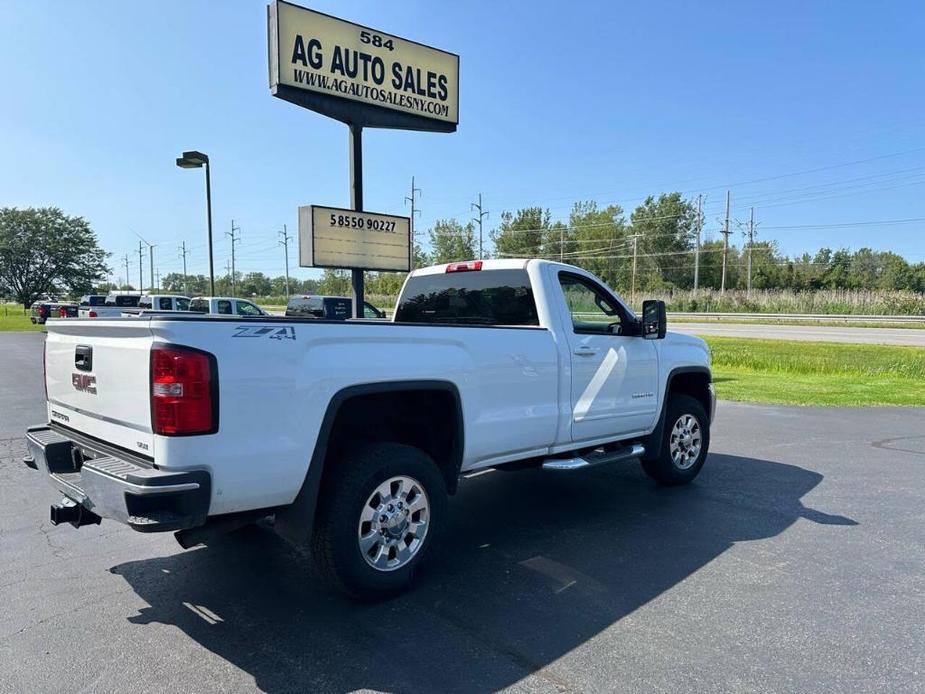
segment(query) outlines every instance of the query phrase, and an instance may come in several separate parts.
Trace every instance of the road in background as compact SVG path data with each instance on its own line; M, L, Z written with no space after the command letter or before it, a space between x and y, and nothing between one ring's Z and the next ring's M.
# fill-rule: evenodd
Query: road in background
M692 323L668 320L669 331L700 336L716 336L807 341L819 341L925 347L925 330L917 329L860 327L856 328L842 327L751 324Z
M0 543L0 692L81 690L151 692L176 691L485 691L509 688L520 691L925 691L925 608L921 568L925 563L925 441L922 409L825 409L743 405L720 402L709 461L697 481L686 488L659 489L632 463L576 473L494 472L463 480L450 506L449 527L412 593L382 604L354 604L317 586L306 558L265 529L249 529L200 548L183 552L169 534L143 535L110 521L78 530L48 525L48 507L57 495L40 475L21 464L22 432L0 441ZM0 409L3 431L42 419L41 335L0 335L6 369Z

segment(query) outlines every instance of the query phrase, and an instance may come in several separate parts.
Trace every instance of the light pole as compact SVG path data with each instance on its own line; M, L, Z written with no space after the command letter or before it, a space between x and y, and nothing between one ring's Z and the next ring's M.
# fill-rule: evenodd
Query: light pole
M215 296L215 288L213 260L212 224L211 191L209 158L206 154L196 151L184 151L182 155L176 159L177 166L181 168L196 168L205 167L208 229L209 266L210 284L210 295Z

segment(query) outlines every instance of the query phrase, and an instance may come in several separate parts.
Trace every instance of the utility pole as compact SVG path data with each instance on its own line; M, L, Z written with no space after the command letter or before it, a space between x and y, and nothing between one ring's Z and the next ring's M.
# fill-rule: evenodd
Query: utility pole
M290 296L290 291L288 263L288 242L293 238L288 235L286 223L284 226L284 230L278 233L283 239L278 243L284 247L285 259L285 268L286 288L287 302Z
M185 241L184 239L179 250L183 262L184 292L189 295L188 281L187 268L186 257L187 259L188 252L185 247Z
M748 235L747 277L747 296L749 299L752 286L752 249L754 241L754 210L753 206L750 210L750 217Z
M629 237L632 240L633 246L632 282L631 287L631 303L634 307L636 303L635 301L636 297L635 293L636 283L637 259L637 254L638 238L643 234L634 234Z
M724 236L723 257L721 283L721 295L725 290L727 271L728 241L730 232L729 228L730 216L730 192L727 189L724 228L722 232Z
M159 293L160 291L160 274L159 270L155 273L156 279L156 292Z
M241 240L240 231L240 227L236 227L233 220L231 220L231 232L225 232L226 236L229 236L231 240L231 282L232 296L236 296L235 279L235 244Z
M149 247L150 276L150 286L152 290L154 287L154 269L153 250L155 245L148 242L136 232L133 233L140 239L139 248L139 271L140 281L139 292L143 291L142 287L143 283L142 260L142 242Z
M142 242L140 239L139 244L138 252L139 258L139 293L141 293L143 285L143 255Z
M421 214L420 210L416 208L416 194L421 194L421 189L415 187L415 179L412 175L411 182L411 195L404 198L406 204L410 203L411 208L410 221L410 234L411 238L410 257L410 268L414 271L415 249L415 214Z
M150 274L151 286L152 292L154 289L154 269L153 250L156 245L148 244L149 250Z
M126 285L130 287L129 268L129 258L127 252L124 256L123 260L125 268L125 273Z
M697 207L696 230L695 261L693 287L696 293L699 288L699 266L703 216L702 208L703 202L703 196L698 194Z
M477 210L479 214L477 218L473 218L473 221L477 223L479 227L479 259L483 259L483 219L489 215L489 212L483 211L482 202L482 196L480 192L478 198L478 203L471 203L470 210Z

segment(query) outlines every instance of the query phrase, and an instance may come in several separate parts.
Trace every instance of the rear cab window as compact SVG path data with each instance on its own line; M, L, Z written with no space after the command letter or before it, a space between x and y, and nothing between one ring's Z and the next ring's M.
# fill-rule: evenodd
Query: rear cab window
M99 295L94 295L90 296L86 296L82 297L79 305L82 307L90 307L101 306L105 304L106 297Z
M407 281L396 311L395 322L511 326L539 326L539 321L531 283L527 271L522 269L511 269L444 273L413 276Z
M138 307L140 299L143 298L136 295L119 295L107 297L105 304L106 306L125 307Z
M287 315L294 316L316 317L320 318L324 317L324 307L321 297L297 297L290 300L287 310Z

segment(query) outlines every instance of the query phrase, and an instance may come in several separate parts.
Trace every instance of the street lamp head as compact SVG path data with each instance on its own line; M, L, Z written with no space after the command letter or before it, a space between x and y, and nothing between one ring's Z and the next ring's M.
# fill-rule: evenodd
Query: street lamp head
M184 151L181 157L176 158L176 162L177 166L183 168L199 168L204 165L208 165L209 159L206 154L196 151Z

